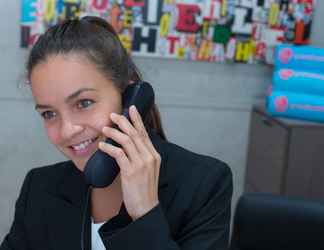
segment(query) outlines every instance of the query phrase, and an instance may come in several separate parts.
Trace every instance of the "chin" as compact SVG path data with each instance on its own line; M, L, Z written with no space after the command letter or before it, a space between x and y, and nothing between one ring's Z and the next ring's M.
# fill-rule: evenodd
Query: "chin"
M84 171L86 163L86 161L81 162L79 161L74 161L72 160L77 169L81 171L82 173Z

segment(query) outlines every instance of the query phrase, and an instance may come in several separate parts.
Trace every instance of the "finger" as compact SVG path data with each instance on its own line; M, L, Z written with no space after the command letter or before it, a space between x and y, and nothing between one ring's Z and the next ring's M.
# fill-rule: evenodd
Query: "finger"
M136 105L132 105L129 109L129 113L132 123L137 131L144 137L148 136L147 133L146 129L141 116L137 110L138 109L134 106Z
M109 127L104 127L102 131L104 135L108 138L110 138L114 141L120 145L125 152L131 163L132 162L138 162L139 160L139 153L134 143L130 137L126 134L121 132L117 129Z
M142 138L144 142L148 147L148 148L153 155L155 156L159 153L157 153L154 146L151 141L149 137L142 119L141 116L138 111L134 105L132 105L129 110L130 117L133 124L135 128L139 134Z
M129 171L130 167L130 163L125 153L121 148L117 147L114 146L108 143L103 142L99 142L99 146L98 144L99 149L106 153L115 159L117 163L121 170L125 171Z
M152 157L152 153L147 144L144 140L146 139L136 130L136 129L125 116L121 115L113 114L111 114L111 118L113 122L117 124L120 129L129 136L135 145L136 148L140 158L146 162L148 161L149 162Z
M140 131L139 134L141 138L141 141L144 142L147 148L150 152L150 158L147 158L149 162L154 162L152 163L156 166L155 169L156 182L158 183L160 171L161 157L159 153L157 152L148 135L145 127L141 117L135 106L134 105L130 107L129 111L130 117L134 126L136 130L136 131Z
M110 116L112 121L116 124L121 131L130 136L134 133L136 129L134 127L131 123L125 116L114 113L113 112Z

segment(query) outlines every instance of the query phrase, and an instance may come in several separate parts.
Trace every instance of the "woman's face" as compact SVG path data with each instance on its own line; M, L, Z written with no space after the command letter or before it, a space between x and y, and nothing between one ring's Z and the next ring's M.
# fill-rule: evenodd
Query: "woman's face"
M77 168L83 171L85 164L90 157L98 149L98 142L105 139L101 132L103 127L112 125L109 116L112 112L121 113L121 95L111 80L107 79L95 66L83 56L79 55L54 55L48 57L46 61L39 64L34 67L30 75L32 93L36 104L36 109L43 118L44 124L49 140L67 157L73 161Z

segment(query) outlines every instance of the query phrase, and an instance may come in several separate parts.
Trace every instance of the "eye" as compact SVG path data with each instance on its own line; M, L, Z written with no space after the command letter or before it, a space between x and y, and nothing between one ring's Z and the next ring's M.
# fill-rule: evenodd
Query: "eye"
M45 111L41 113L41 117L42 116L44 120L49 120L53 119L56 115L56 113L52 111Z
M95 102L89 99L83 99L77 102L77 107L81 109L83 109L87 108L93 104Z

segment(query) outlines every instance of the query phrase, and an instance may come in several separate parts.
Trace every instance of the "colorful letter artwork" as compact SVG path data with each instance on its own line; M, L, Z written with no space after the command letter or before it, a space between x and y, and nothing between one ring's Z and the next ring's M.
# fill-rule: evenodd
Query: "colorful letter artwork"
M68 19L79 18L86 15L93 15L102 17L112 24L118 33L120 39L127 50L133 55L182 59L194 61L223 62L227 61L248 63L265 62L272 63L274 46L281 43L289 43L302 45L310 42L310 34L315 0L22 0L21 21L21 47L29 48L48 27Z

